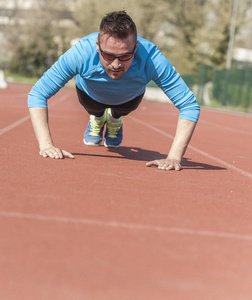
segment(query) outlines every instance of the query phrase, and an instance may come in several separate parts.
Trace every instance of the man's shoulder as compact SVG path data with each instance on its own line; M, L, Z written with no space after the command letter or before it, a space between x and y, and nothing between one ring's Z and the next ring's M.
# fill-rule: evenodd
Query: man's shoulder
M147 47L151 47L155 46L155 44L149 40L146 39L139 36L138 35L137 39L139 42L141 44Z
M98 38L98 32L93 32L95 33L92 33L83 37L78 41L81 42L92 42L90 43L96 42L96 38Z
M98 36L98 32L93 32L95 33L92 33L79 39L73 40L72 45L73 52L74 51L81 52L82 54L85 53L92 53L96 47L96 39ZM85 50L85 52L82 51Z
M154 51L158 50L157 46L152 42L149 40L145 39L141 37L138 37L137 39L139 43L138 49L145 52L150 53Z
M156 56L160 51L159 50L155 44L149 40L145 39L141 37L137 37L139 38L137 39L139 43L138 46L137 54L141 56L142 58L147 59L147 58L151 59L151 58Z

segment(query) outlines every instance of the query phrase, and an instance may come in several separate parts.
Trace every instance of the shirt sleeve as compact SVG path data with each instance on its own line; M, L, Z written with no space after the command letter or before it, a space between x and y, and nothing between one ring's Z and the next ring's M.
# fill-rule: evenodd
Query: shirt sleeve
M152 79L163 91L178 109L180 112L179 119L185 119L196 122L198 121L200 112L200 108L193 93L188 87L179 74L175 70L175 69L161 52L155 47L151 55L151 63L149 64L149 68L152 69Z

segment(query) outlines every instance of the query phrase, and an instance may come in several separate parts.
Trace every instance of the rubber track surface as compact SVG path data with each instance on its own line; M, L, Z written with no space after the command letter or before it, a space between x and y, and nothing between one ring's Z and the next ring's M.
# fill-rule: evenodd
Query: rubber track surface
M26 100L31 86L11 84L7 90L0 90L0 171L0 300L203 300L252 300L252 131L252 119L250 115L212 110L202 108L200 120L184 159L182 172L164 171L144 166L147 161L166 157L172 142L179 112L171 104L143 101L138 109L124 119L124 139L121 147L114 150L103 147L84 146L82 139L88 120L88 115L79 104L74 90L65 88L49 101L49 121L55 145L75 154L75 159L52 160L38 156L38 146L30 123Z

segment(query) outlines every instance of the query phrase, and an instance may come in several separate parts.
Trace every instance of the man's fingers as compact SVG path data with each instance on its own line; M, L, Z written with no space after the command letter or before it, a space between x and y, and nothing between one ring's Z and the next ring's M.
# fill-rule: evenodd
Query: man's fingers
M173 168L176 172L177 171L181 170L181 165L178 163L171 163L167 168L166 166L166 170L173 170Z
M39 154L44 157L46 157L44 158L48 157L47 153L40 151Z
M175 163L175 169L176 171L180 171L182 168L180 164L181 163L177 163L176 165Z
M63 153L62 155L61 151L51 150L42 150L44 151L40 151L40 155L44 157L48 157L52 158L59 159L63 158Z
M74 157L75 156L70 153L64 150L62 150L63 155L66 157L73 159Z
M45 157L51 156L49 154L49 152L42 150L38 153L42 156Z
M157 166L158 168L159 164L158 160L154 160L154 161L147 162L146 165L147 167L156 166Z
M160 159L162 160L157 160L151 161L147 163L146 164L147 167L153 166L157 166L159 169L166 170L173 170L173 169L177 171L181 170L181 166L179 162L174 160Z
M70 153L64 150L58 149L60 148L51 147L48 149L41 150L39 154L44 157L48 157L56 159L63 159L64 157L73 158L75 157Z

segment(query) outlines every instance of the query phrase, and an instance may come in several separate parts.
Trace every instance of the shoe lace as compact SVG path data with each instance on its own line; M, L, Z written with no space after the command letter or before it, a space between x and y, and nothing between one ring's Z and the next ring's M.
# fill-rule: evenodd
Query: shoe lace
M122 125L122 121L121 120L118 122L107 122L107 124L108 134L110 138L116 138L117 136L117 134L120 129Z
M104 120L100 120L95 118L91 118L90 120L91 126L92 132L91 130L91 135L98 136L100 132L100 131L104 124Z

